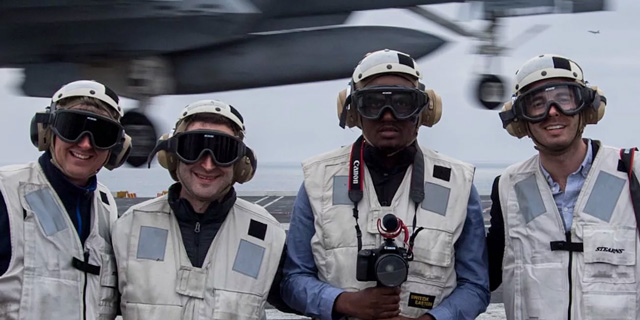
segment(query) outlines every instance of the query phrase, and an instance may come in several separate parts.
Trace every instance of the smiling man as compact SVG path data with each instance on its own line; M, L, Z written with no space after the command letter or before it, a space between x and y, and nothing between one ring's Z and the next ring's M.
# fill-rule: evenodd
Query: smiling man
M474 319L488 306L489 297L485 236L480 198L473 184L474 167L418 145L417 138L420 126L432 127L439 120L442 107L440 97L419 82L421 75L416 62L407 54L392 50L380 50L367 55L355 68L348 91L340 92L338 100L338 111L341 126L360 127L363 134L353 144L303 162L304 181L295 200L287 243L288 251L282 288L283 297L288 304L308 316L319 319L415 319L434 320ZM395 243L409 254L395 266L390 264L379 268L382 259L362 261L369 249L380 248L383 242L379 226L381 218L391 213L406 223L403 244L398 237ZM397 281L381 284L389 276Z
M214 100L203 100L188 105L181 113L173 132L162 137L148 160L157 152L159 162L177 182L169 188L168 194L131 207L116 223L113 229L114 249L117 262L123 319L158 319L177 320L200 319L263 319L266 301L284 311L289 311L280 299L279 290L281 264L285 242L285 230L264 208L237 197L232 184L248 182L255 172L257 161L252 151L244 144L245 126L242 116L235 108L223 102Z
M621 165L621 149L601 145L599 141L582 138L586 124L595 124L603 117L606 101L601 91L588 85L584 78L582 69L572 60L558 55L544 54L530 59L517 71L514 99L505 105L500 115L504 126L510 134L520 138L528 135L533 141L538 154L523 162L510 166L494 183L492 192L491 225L487 238L489 253L491 290L503 285L507 319L640 319L640 293L637 223L630 195L628 173ZM633 165L637 173L639 166L637 159Z
M102 167L113 169L124 163L130 149L130 140L119 123L122 113L117 94L98 82L82 80L67 84L54 94L50 105L45 112L36 113L31 125L31 138L35 146L44 153L37 162L0 168L0 313L3 319L114 319L117 310L116 277L110 234L110 226L117 216L117 208L110 191L97 182L96 175Z

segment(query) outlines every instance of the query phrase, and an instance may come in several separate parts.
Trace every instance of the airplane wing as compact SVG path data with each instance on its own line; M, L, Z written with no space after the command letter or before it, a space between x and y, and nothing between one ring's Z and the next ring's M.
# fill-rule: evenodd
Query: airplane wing
M190 94L211 91L219 91L346 78L350 76L356 63L363 58L364 53L385 48L391 48L405 52L416 58L422 57L436 50L445 44L445 40L430 34L411 29L371 26L359 26L312 30L296 32L256 35L249 39L220 48L177 54L172 57L175 66L176 94Z
M411 29L375 26L348 26L307 30L254 34L238 41L199 49L168 54L163 56L168 86L162 94L194 94L337 79L350 77L354 67L366 52L387 48L391 48L405 52L416 58L422 57L436 50L445 44L445 40L431 34ZM122 96L135 98L135 94L128 85L128 69L117 63L107 63L91 68L71 62L58 63L33 64L24 66L24 81L22 87L25 95L47 97L58 88L60 83L65 83L81 78L93 79L107 84Z

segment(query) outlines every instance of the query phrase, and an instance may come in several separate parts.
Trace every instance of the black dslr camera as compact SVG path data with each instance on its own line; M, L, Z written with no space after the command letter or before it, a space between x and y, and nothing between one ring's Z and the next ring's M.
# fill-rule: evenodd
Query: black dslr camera
M405 235L405 244L408 237L408 232L407 228L402 221L392 214L386 214L382 220L382 228L380 219L378 219L378 227L379 233L385 238L383 243L378 249L364 249L359 252L357 258L356 279L359 281L377 281L377 287L397 287L407 280L409 255L407 249L396 245L394 240L404 229Z

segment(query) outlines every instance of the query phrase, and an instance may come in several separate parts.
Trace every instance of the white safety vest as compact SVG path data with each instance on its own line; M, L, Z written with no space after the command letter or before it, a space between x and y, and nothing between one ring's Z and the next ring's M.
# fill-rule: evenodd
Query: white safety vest
M505 307L508 320L562 320L601 319L632 320L640 319L638 269L640 265L637 254L638 236L635 217L630 197L627 174L617 170L620 149L602 146L597 153L575 205L570 235L566 235L562 219L547 181L541 171L539 159L537 155L526 161L509 167L501 177L499 183L499 197L504 218L505 248L503 263L503 282ZM640 172L639 162L635 160L634 169L636 173Z
M118 268L123 320L161 319L165 320L212 319L265 319L265 304L278 267L285 242L285 231L275 219L264 208L241 199L237 199L214 239L201 268L193 267L185 250L178 222L169 205L167 195L131 207L115 224L113 231L114 247Z
M83 247L76 230L62 202L47 180L39 164L34 162L24 165L17 165L0 168L0 189L7 205L10 228L12 255L8 270L0 278L0 318L12 320L51 319L79 320L92 319L114 319L117 308L116 272L110 236L110 225L117 214L117 206L109 190L100 183L93 195L90 233Z
M475 169L470 165L450 158L421 147L424 157L424 199L418 206L409 198L410 183L413 166L409 167L399 188L395 194L390 206L380 206L368 168L364 164L359 168L364 171L363 198L358 204L359 216L358 223L362 231L362 249L377 249L383 241L377 229L377 220L390 212L403 220L411 232L414 215L416 216L416 228L423 227L416 237L413 250L415 259L409 263L408 280L402 285L400 308L402 316L417 317L436 306L456 288L455 257L454 245L461 233L467 214L467 207ZM351 145L313 158L303 162L304 182L314 216L315 235L310 239L319 279L339 288L349 291L355 291L374 286L377 282L361 282L356 279L357 241L353 213L354 203L349 199L348 192L349 166ZM402 238L398 237L395 241L398 246L402 246Z

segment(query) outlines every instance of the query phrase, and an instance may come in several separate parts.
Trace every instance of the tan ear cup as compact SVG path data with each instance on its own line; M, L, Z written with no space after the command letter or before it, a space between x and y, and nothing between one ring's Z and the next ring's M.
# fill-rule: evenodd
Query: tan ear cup
M241 158L238 162L234 164L234 181L241 184L251 180L255 173L257 166L257 158L252 150L248 147L246 147L247 150L246 155Z
M586 124L596 124L603 118L605 110L606 104L606 98L602 90L596 86L591 86L590 89L592 89L594 97L593 100L593 105L589 107L585 113L585 120Z
M132 148L132 140L129 135L125 134L121 147L116 150L110 152L118 152L110 155L107 162L104 166L107 170L112 170L121 166L122 166L128 157Z
M49 117L50 113L46 111L41 112L37 112L32 118L30 126L30 138L34 146L38 148L39 151L44 151L48 150L51 144L53 137L51 130L49 130L49 125L47 120L42 120Z
M347 110L345 126L352 128L356 126L360 128L359 118L355 110L349 109ZM338 93L337 102L337 108L338 118L341 119L347 97L347 89L343 89Z
M429 101L428 105L425 107L422 113L421 125L428 126L426 127L431 127L437 123L440 119L442 114L442 98L433 90L429 89L424 91L427 94Z
M514 119L513 122L509 123L505 128L509 134L520 139L521 138L528 135L526 125L523 121L519 121L518 119ZM508 101L502 106L501 112L503 112L511 110L513 106L513 101Z
M158 163L164 168L168 170L170 174L174 181L178 181L176 172L177 168L178 160L177 156L171 153L169 153L164 150L161 150L156 153ZM164 141L162 140L167 140L171 137L171 133L166 133L159 138L159 142Z
M37 124L38 130L38 146L37 146L39 151L44 151L48 150L51 145L53 144L53 140L54 136L52 131L48 129L48 125L47 125L41 123Z

